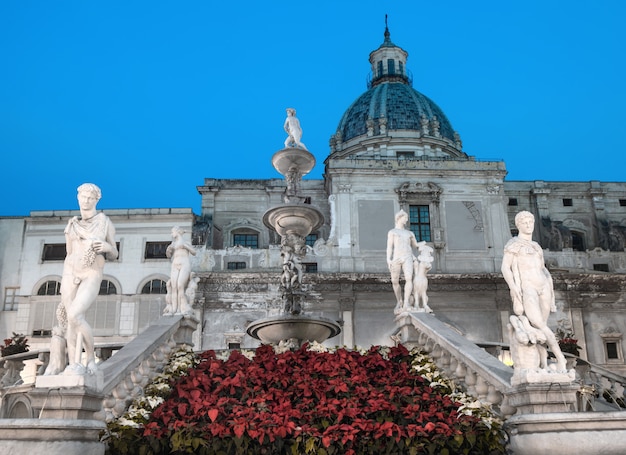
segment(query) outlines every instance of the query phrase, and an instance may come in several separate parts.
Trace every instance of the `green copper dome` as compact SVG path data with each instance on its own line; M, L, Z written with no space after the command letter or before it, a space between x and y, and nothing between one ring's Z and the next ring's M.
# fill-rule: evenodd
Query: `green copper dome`
M421 131L421 124L424 115L431 122L435 117L439 124L439 132L442 138L446 138L455 142L454 131L449 121L441 109L430 99L413 88L406 82L383 82L377 84L359 97L344 113L339 123L338 128L343 140L347 141L355 137L367 134L367 118L375 120L385 117L387 121L387 130L410 130Z

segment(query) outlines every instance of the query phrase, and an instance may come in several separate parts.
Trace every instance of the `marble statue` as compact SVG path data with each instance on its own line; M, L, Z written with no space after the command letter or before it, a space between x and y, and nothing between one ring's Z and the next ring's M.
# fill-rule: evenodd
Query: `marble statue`
M284 144L285 148L292 146L301 148L307 150L306 146L301 142L302 132L299 120L296 116L296 110L292 108L287 108L286 111L287 113L287 117L284 123L284 129L288 136L286 139Z
M515 216L515 224L519 231L518 236L512 238L505 246L501 271L509 287L512 300L514 314L510 319L509 329L511 333L511 349L513 357L518 357L517 370L548 371L546 345L556 358L555 372L566 372L566 362L554 333L547 325L550 312L555 312L556 308L552 277L545 266L542 248L538 243L532 240L535 218L530 212L522 211Z
M305 239L298 234L288 233L281 239L281 255L283 262L283 271L281 277L281 288L285 304L284 313L299 314L301 311L301 301L302 295L301 290L303 274L303 270L302 259L306 253L306 246Z
M183 237L185 231L181 228L176 226L172 228L171 233L173 240L166 250L166 256L171 259L171 271L170 278L167 289L168 293L166 307L164 311L164 315L182 314L189 315L193 312L185 292L190 282L191 276L191 266L190 255L196 255L196 252L192 245L185 241Z
M434 250L424 242L418 242L419 255L417 257L413 257L413 287L412 292L413 294L411 307L420 312L427 312L432 313L432 309L428 306L428 298L427 294L428 284L427 273L431 270L434 259L432 255Z
M96 206L101 197L101 189L91 183L85 183L77 188L80 217L75 216L70 219L64 232L66 240L66 255L61 283L61 302L57 310L57 316L60 328L54 329L55 334L62 334L64 328L69 364L62 373L69 375L93 374L96 370L93 332L85 317L86 312L98 296L103 275L105 259L114 260L119 256L115 241L115 228L107 216L96 210ZM66 364L61 342L57 339L51 346L50 363L51 367L46 370L46 375L58 374L60 369ZM85 362L82 361L83 348L85 352Z
M413 232L404 228L408 220L408 214L403 210L399 210L395 216L395 227L388 232L386 254L387 262L391 275L392 284L397 303L395 311L409 310L411 306L410 302L413 291L414 260L413 248L417 249L426 242L418 243ZM400 283L400 277L401 271L405 280L404 291L404 297L402 291Z

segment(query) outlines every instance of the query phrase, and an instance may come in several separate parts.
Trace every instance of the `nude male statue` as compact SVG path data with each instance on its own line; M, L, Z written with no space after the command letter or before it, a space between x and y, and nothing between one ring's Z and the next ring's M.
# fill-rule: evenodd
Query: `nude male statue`
M296 116L296 110L292 108L286 108L287 117L284 123L284 129L288 136L286 139L284 144L286 148L293 144L297 147L307 150L306 146L301 142L302 132L299 120Z
M95 184L85 183L77 188L80 216L71 218L65 230L67 255L65 259L61 284L61 303L62 325L67 324L66 335L69 364L63 374L79 374L92 373L96 370L93 331L84 316L99 294L105 259L114 260L119 256L115 241L115 228L107 216L96 210L96 205L101 197L101 191ZM83 347L86 355L86 366L81 360Z
M396 310L410 308L410 300L413 288L413 275L414 271L413 264L413 248L417 248L426 242L417 242L413 232L404 228L408 220L408 214L403 210L399 210L395 216L395 227L388 232L386 256L388 265L391 275L392 284L397 303ZM405 280L404 293L404 298L402 295L402 290L399 282L400 276L400 272L402 272Z
M519 231L518 236L512 238L505 246L501 270L504 278L509 286L515 315L523 322L526 317L532 328L538 331L540 340L545 338L545 342L557 358L557 371L566 371L566 362L554 334L547 324L550 311L555 313L556 309L552 277L545 266L542 248L537 242L532 241L532 235L534 228L534 217L530 212L522 211L515 216L515 224Z

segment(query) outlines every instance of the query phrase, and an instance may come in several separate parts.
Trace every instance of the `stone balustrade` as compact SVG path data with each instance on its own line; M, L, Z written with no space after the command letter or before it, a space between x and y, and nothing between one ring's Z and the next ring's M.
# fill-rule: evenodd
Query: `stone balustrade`
M516 411L515 407L509 405L506 393L511 387L512 368L505 365L483 349L472 343L468 343L467 339L429 313L403 313L396 318L401 341L408 347L416 346L427 352L440 369L471 395L483 402L491 404L493 410L505 418L513 415Z
M55 386L55 378L62 382L67 376L37 376L36 381L25 383L8 380L1 391L0 418L89 419L108 421L123 414L133 400L143 393L143 389L163 368L173 350L182 345L193 346L192 335L197 326L198 322L195 318L178 315L162 317L105 361L99 363L97 375L102 378L99 387L73 388L66 389L60 385ZM30 351L5 358L6 363L16 362L22 364L37 361L41 363L47 352L39 351ZM75 406L67 406L69 395L76 402ZM104 347L105 355L112 347L108 345ZM8 377L10 370L3 374ZM43 371L40 366L38 373Z
M199 321L192 317L179 316L165 316L154 323L145 331L129 343L106 362L102 363L103 381L103 391L102 410L95 415L95 419L109 421L123 414L133 400L143 393L143 389L163 368L168 359L171 352L184 345L192 346L192 335Z

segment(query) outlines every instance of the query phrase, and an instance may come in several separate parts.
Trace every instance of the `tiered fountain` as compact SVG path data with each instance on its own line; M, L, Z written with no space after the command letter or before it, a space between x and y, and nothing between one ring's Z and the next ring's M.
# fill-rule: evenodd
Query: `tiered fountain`
M281 237L281 254L283 265L280 288L283 301L282 313L277 316L268 317L255 321L248 326L247 334L265 343L277 344L281 342L294 344L298 346L304 341L313 341L322 342L341 333L340 327L335 321L317 316L303 314L302 309L306 294L302 288L302 260L306 253L305 237L324 223L323 215L316 207L304 203L306 198L301 192L301 178L311 171L315 164L315 158L300 141L302 131L293 109L287 109L288 116L285 122L285 127L288 137L285 143L285 148L275 153L272 159L273 167L287 180L287 187L282 204L268 210L263 217L263 222L267 227L276 231Z

